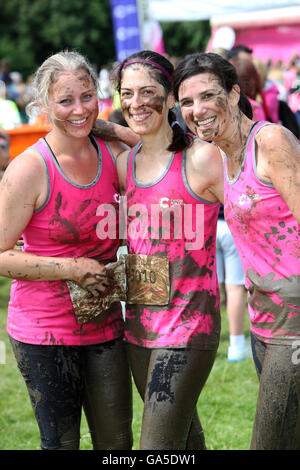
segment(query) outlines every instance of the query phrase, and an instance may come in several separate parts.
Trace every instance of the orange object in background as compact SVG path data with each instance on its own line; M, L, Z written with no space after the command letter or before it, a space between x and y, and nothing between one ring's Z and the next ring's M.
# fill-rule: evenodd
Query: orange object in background
M44 137L51 130L51 126L48 121L45 117L41 116L37 120L35 124L25 124L18 126L16 126L12 129L6 131L10 138L10 158L12 159L21 153L28 147L35 143L39 138Z
M6 131L10 137L10 158L12 159L21 153L28 147L32 145L40 138L45 137L47 133L51 130L51 126L46 116L42 114L38 116L35 124L25 124L16 126L12 129ZM98 118L99 119L107 120L112 108L108 107L101 113L99 113Z
M109 116L109 115L113 109L112 107L106 107L104 111L100 112L99 113L97 117L99 119L108 120Z

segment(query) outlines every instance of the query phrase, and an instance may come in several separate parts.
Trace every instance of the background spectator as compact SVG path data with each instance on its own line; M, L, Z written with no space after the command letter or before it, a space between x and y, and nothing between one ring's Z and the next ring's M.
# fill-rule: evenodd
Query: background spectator
M2 179L4 172L7 167L9 163L10 157L9 145L10 141L9 135L2 129L0 129L0 180Z
M0 81L0 126L7 130L12 128L22 123L20 113L16 104L13 100L7 99L6 85L4 81Z

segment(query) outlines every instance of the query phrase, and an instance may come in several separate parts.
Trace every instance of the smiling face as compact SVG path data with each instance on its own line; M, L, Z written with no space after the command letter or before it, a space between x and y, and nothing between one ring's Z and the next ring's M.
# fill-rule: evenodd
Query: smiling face
M234 107L236 110L239 98L238 87L235 86L229 94L224 90L216 76L210 73L202 73L188 78L181 83L178 90L178 95L181 112L184 119L190 130L203 140L210 141L218 141L230 123Z
M57 80L52 84L49 90L48 101L48 112L50 119L54 126L65 134L69 134L75 137L83 137L89 134L98 115L98 99L94 84L90 76L83 69L76 72L70 71L66 71L58 76Z
M158 131L163 123L167 123L168 111L173 107L174 101L172 94L167 96L163 87L154 77L149 68L137 64L133 64L125 68L122 72L121 86L120 90L121 106L124 116L130 128L140 135L152 134Z

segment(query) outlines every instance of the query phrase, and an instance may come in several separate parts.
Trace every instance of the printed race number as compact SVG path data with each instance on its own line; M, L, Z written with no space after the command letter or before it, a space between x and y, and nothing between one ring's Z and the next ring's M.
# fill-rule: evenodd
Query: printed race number
M155 271L151 270L148 272L145 268L142 272L138 269L130 269L129 272L129 280L132 282L141 282L155 284L157 279L157 277Z
M170 280L169 282L169 260L165 257L142 255L127 255L126 260L127 299L127 303L134 304L157 305L167 305L169 301Z

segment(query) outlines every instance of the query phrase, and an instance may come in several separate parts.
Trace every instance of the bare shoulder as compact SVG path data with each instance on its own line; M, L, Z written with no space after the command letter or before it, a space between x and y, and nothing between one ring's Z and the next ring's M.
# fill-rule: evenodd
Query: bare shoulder
M222 170L222 158L219 149L215 144L202 141L199 139L194 139L192 146L188 149L187 154L187 158L191 160L192 165L196 170L197 168L201 169L208 166L211 169L215 168L217 170Z
M1 251L5 250L13 247L29 222L33 214L35 209L39 208L46 199L47 191L46 167L40 154L33 149L29 149L15 157L6 170L0 184L0 218L1 222L0 235ZM4 231L3 227L6 227Z
M40 154L36 150L29 148L21 154L14 158L8 166L4 174L4 176L1 182L1 192L2 192L9 187L11 195L14 190L19 194L31 194L36 197L47 184L46 173L46 168L43 160Z
M300 145L298 140L290 130L281 125L277 124L271 124L261 128L257 134L255 139L258 146L260 150L278 150L282 149L282 146L290 147L294 147L296 149L300 149Z
M221 155L218 147L214 144L204 142L196 138L187 152L186 171L188 182L193 191L199 196L212 202L223 200L223 164Z
M289 180L297 181L297 185L300 180L300 147L298 139L286 128L278 124L270 124L260 129L255 138L256 144L256 154L257 176L263 181L273 184L280 194L284 193L282 186L284 180Z
M298 222L300 222L300 208L299 204L300 192L300 147L298 139L287 129L280 125L268 125L261 129L256 137L257 151L257 174L262 180L272 184L282 198L287 204L292 213Z
M23 177L32 177L41 176L41 172L43 173L45 170L45 165L43 160L40 154L36 150L29 148L19 155L12 160L7 168L7 174L18 176L19 172Z
M118 159L119 157L124 151L129 149L129 147L125 144L123 142L117 141L111 141L110 143L109 141L109 146L114 156Z
M298 140L291 131L280 125L271 124L260 129L255 138L257 148L256 153L257 171L260 178L264 181L274 183L278 175L283 176L284 173L290 173L299 174L300 170L300 145Z

